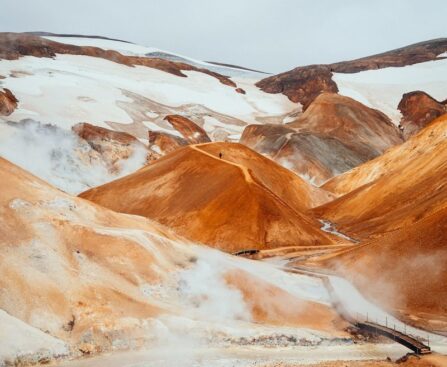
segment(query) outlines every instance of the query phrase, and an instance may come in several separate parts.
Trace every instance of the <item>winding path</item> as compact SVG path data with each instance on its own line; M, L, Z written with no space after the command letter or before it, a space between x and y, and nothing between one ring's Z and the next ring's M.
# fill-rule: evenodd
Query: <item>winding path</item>
M242 172L247 183L253 183L253 179L247 167L244 166L227 160L226 159L217 157L214 155L201 149L200 149L198 145L189 145L190 148L208 156L219 161L222 161L228 164L238 167Z

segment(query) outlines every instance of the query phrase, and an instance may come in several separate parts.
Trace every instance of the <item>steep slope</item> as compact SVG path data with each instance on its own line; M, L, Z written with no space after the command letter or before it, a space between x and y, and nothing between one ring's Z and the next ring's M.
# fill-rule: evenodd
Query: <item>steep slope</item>
M0 206L0 221L1 247L0 256L1 280L0 308L36 328L49 331L50 335L78 344L86 343L110 348L105 339L107 334L115 330L117 334L112 339L124 338L129 328L129 318L147 318L156 316L162 309L155 301L146 299L139 288L142 284L153 284L159 282L168 271L174 269L174 258L185 259L185 255L166 250L173 245L176 239L165 230L145 220L117 214L100 208L61 192L0 157L0 164L2 172ZM154 251L149 246L153 246L158 250Z
M346 192L348 193L329 203L314 210L315 214L336 224L337 228L353 237L363 239L375 236L401 228L407 228L441 210L447 206L447 191L445 187L447 183L447 121L446 117L441 117L405 143L390 150L385 154L327 183L324 187L339 194Z
M283 166L293 171L301 177L313 185L319 186L332 177L346 171L363 163L360 157L348 147L337 139L327 135L309 132L299 132L294 129L279 125L249 125L244 131L241 140L243 144L262 154L267 156Z
M370 107L378 109L385 113L397 124L400 118L397 110L397 106L402 94L414 90L423 90L436 98L442 99L445 92L445 79L447 64L442 55L447 51L447 39L436 39L411 45L384 53L350 61L345 61L327 65L314 65L298 67L290 71L265 78L256 84L264 91L270 93L281 93L287 96L291 101L302 104L305 110L321 92L334 92L354 98Z
M358 289L376 303L380 304L411 324L433 331L447 331L447 269L446 265L447 261L447 208L445 207L413 224L385 235L371 242L353 248L349 251L328 260L328 264L355 283Z
M253 84L258 74L239 69L220 67L223 71L238 70L238 76L232 78L212 70L215 66L182 58L172 58L154 49L119 41L84 37L42 37L30 34L2 33L0 37L0 74L4 77L0 82L0 86L10 89L21 103L10 117L11 121L19 121L25 118L32 118L45 123L52 123L67 129L76 123L87 121L94 125L126 132L146 141L148 130L178 134L175 128L164 119L166 115L181 115L192 120L205 130L211 139L237 141L245 125L262 121L263 116L281 122L288 113L298 108L283 96L274 96L261 91Z
M169 122L169 123L175 130L176 136L166 132L156 131L149 131L148 136L149 150L155 154L158 158L184 146L194 144L207 143L211 141L204 129L199 126L189 119L183 116L177 115L167 115L164 120Z
M444 103L439 102L426 93L421 91L415 91L404 94L401 101L399 103L398 108L402 115L400 123L404 135L406 139L413 135L423 128L438 117L446 113L447 113L447 107Z
M329 196L323 191L311 187L292 173L247 148L242 145L227 143L213 143L186 147L168 155L131 175L81 194L80 196L117 211L146 216L167 225L188 238L229 251L233 251L250 248L264 248L298 244L332 244L334 240L319 230L320 224L304 213L310 207L328 200Z
M411 167L413 162L424 157L432 156L436 156L436 150L440 149L446 144L447 130L447 116L441 116L404 143L391 148L381 156L374 159L339 176L333 178L322 186L324 189L333 193L338 196L344 195L361 187L362 186L373 182L389 173L402 171L406 167Z
M346 171L381 154L390 147L403 142L400 132L385 115L376 110L369 108L350 98L331 93L323 93L318 96L301 116L293 122L285 126L271 125L250 125L245 129L240 142L259 152L265 154L315 184L320 185L330 178Z
M148 131L148 143L149 149L154 155L158 155L157 158L159 158L176 150L184 146L189 145L187 140L181 137L167 133L163 132L153 131Z
M117 213L61 192L0 157L1 178L0 183L0 319L2 323L1 335L9 331L8 340L0 345L0 364L15 365L27 362L49 362L53 357L68 355L72 357L120 349L133 349L145 346L155 348L162 343L174 343L187 335L193 341L204 340L207 346L238 341L241 336L250 335L265 339L274 338L275 333L292 333L317 344L345 334L339 329L344 324L328 306L328 296L319 280L288 276L273 267L233 257L205 247L197 246L178 237L165 228L144 218ZM247 281L258 290L256 294L245 294ZM281 303L282 298L294 305L293 315ZM295 326L291 330L283 326Z

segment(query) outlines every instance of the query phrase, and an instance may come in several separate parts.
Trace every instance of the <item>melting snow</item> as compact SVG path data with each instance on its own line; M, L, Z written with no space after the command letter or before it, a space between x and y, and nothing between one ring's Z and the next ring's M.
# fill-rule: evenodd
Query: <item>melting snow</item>
M434 61L426 62L403 67L392 67L349 74L334 73L333 78L339 89L340 94L353 98L361 102L370 107L378 109L388 115L397 126L401 117L400 113L397 108L403 94L417 90L421 90L427 93L437 100L444 100L447 96L447 59L441 59Z
M325 220L319 220L320 223L324 225L321 228L321 230L325 231L325 232L333 234L339 237L347 240L351 242L358 243L358 241L342 233L338 232L335 228L334 224L329 221Z

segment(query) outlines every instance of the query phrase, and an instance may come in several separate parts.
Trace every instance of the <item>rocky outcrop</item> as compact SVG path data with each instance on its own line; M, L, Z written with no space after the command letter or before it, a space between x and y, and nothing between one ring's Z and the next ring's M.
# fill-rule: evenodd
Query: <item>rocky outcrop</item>
M302 115L294 122L284 125L251 125L245 129L241 139L242 143L261 153L266 154L279 163L292 170L315 185L320 185L332 177L349 170L381 154L390 147L403 142L400 132L383 113L368 107L350 98L333 93L324 93L319 95Z
M158 158L169 153L174 151L184 146L188 145L188 141L180 137L172 135L171 134L158 131L148 131L149 148L155 155L154 157Z
M0 93L0 115L4 116L8 116L12 114L17 107L19 102L18 100L9 89L4 88Z
M337 86L332 79L332 72L343 73L354 73L367 70L379 69L389 67L400 67L438 59L438 55L447 51L447 39L443 38L419 43L380 54L354 60L324 65L314 65L299 67L289 71L263 79L256 84L259 88L268 93L281 93L287 96L291 101L302 103L304 111L316 96L323 92L338 92Z
M357 152L364 161L371 159L381 154L387 149L392 146L403 142L400 131L390 120L386 115L379 111L368 107L357 101L351 98L332 93L324 93L319 95L304 113L295 121L289 124L289 126L300 131L308 131L327 135L337 139L342 142L348 147Z
M124 132L116 131L104 128L87 123L80 123L72 127L72 130L92 147L92 149L99 153L102 158L107 164L111 172L120 172L120 165L122 161L130 158L138 150L143 151L147 151L147 147L133 136ZM148 155L147 160L152 159L148 151Z
M79 46L61 43L57 42L31 34L19 33L0 33L0 59L11 60L15 60L21 57L26 56L53 58L58 54L81 55L102 58L111 61L130 66L142 66L154 68L181 77L188 77L181 71L194 71L207 74L219 80L223 84L235 88L238 86L228 77L204 68L200 68L181 62L177 62L163 59L124 55L114 50L104 50L100 48L91 46Z
M265 92L270 93L284 93L292 102L301 103L304 111L321 92L338 92L337 84L332 79L332 72L329 66L323 65L313 65L295 68L291 71L266 78L255 84Z
M434 120L447 112L447 106L444 102L439 102L423 91L413 91L403 95L398 107L398 108L402 115L400 123L405 139L409 137L417 132Z
M174 129L178 131L188 143L193 144L206 143L211 141L204 129L189 119L183 116L179 115L168 115L163 119L170 123Z

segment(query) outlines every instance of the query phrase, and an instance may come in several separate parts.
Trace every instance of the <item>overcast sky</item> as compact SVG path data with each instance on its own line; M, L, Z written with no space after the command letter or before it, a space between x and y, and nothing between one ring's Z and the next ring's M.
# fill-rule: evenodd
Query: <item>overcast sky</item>
M93 34L123 39L144 45L156 47L203 60L225 62L272 72L284 71L299 65L335 62L369 55L420 41L447 36L447 0L189 0L0 0L0 31L45 31L59 33Z

